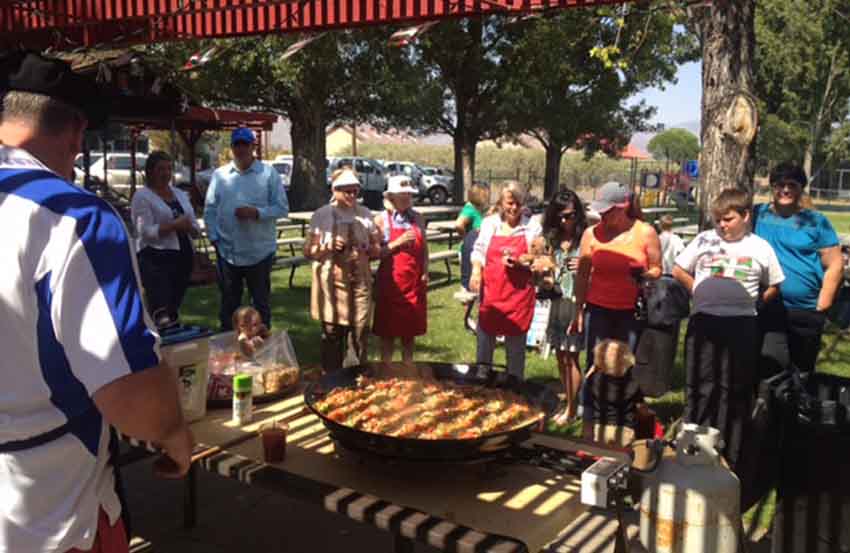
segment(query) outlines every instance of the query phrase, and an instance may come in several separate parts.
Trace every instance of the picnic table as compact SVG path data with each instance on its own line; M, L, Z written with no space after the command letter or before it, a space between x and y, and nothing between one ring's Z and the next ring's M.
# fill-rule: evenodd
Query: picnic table
M678 209L675 207L648 207L644 208L640 208L644 215L659 215L677 213Z
M616 530L607 511L592 511L594 523L588 523L588 508L580 503L580 483L578 477L556 473L530 464L476 462L451 464L395 461L348 451L336 445L319 419L304 407L303 396L298 391L291 397L255 408L254 423L240 427L232 423L230 409L210 410L204 418L190 425L204 459L194 465L187 483L186 522L194 525L195 470L201 469L276 493L322 506L325 510L375 527L393 534L394 551L411 551L415 541L444 551L505 553L535 551L583 551L567 545L584 532L594 536L594 552L612 551L598 547L604 529L612 547ZM282 463L264 463L261 439L253 434L259 427L274 420L288 420L289 428L286 457ZM543 446L564 451L611 452L595 450L592 445L535 433L529 447ZM129 439L130 445L151 451L150 445ZM607 520L608 526L598 524L600 516Z

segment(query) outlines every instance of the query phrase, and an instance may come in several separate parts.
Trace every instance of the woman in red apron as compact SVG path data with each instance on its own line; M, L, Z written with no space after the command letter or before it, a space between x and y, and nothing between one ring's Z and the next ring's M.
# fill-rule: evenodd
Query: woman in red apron
M387 364L393 359L395 338L400 338L402 345L402 358L404 363L412 363L415 337L425 334L427 330L427 281L428 254L424 231L424 221L420 214L411 209L413 194L417 191L408 177L404 176L390 177L385 195L392 205L392 209L388 209L377 216L375 222L382 233L384 246L377 276L375 309L373 333L381 338L382 361Z
M518 184L513 183L503 189L498 205L499 213L486 218L482 223L481 230L472 255L473 270L470 280L470 291L481 294L478 322L477 358L478 363L492 363L497 336L505 336L505 342L508 372L523 379L525 359L526 335L532 321L535 304L535 288L532 278L530 248L532 241L540 235L541 229L539 222L528 215L523 208L526 193Z

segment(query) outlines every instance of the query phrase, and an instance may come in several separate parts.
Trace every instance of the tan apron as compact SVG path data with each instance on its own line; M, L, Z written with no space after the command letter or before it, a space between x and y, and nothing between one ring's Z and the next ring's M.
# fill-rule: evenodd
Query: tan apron
M345 237L348 245L341 253L337 253L322 262L312 262L311 314L314 319L324 322L347 326L366 326L371 318L372 298L372 280L368 252L370 241L369 231L356 217L350 222L340 222L336 208L333 208L333 224L331 240L339 236Z

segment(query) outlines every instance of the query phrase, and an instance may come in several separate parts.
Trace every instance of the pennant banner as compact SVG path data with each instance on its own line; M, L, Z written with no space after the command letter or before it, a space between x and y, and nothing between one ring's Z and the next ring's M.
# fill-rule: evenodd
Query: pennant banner
M394 47L402 47L407 45L430 28L438 23L438 21L429 21L424 23L397 31L391 35L388 41L388 45Z
M290 45L286 50L280 57L281 61L284 61L291 57L298 52L311 43L319 38L325 34L323 33L311 35Z

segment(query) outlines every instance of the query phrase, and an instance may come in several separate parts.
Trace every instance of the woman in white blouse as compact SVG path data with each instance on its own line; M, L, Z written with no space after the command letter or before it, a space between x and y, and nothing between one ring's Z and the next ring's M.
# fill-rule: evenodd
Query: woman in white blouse
M165 326L178 320L178 311L188 286L193 264L193 251L191 238L199 236L200 229L187 194L171 186L172 170L172 158L163 151L154 151L148 157L145 165L146 187L137 191L131 202L131 215L137 236L139 268L147 302L147 308L158 326Z
M475 243L471 259L473 268L470 280L470 291L481 294L478 324L477 363L492 363L493 353L497 336L505 336L505 342L508 372L522 380L524 373L526 336L532 320L535 304L535 287L532 279L531 260L531 245L541 234L541 226L538 220L530 216L524 208L526 193L518 183L510 183L502 191L498 205L498 213L485 218L481 224L479 236Z

